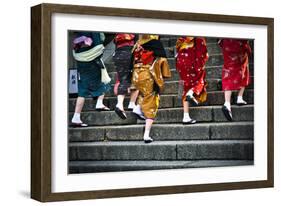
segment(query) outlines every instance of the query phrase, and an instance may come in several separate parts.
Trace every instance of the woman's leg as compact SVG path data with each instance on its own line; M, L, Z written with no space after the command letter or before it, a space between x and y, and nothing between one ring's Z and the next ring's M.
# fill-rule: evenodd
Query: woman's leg
M85 102L85 98L83 97L78 97L76 101L75 112L71 121L74 124L78 124L82 126L88 126L85 124L82 125L81 116L81 112L83 108Z
M183 101L183 107L184 113L189 113L189 105L187 101L183 100L182 103Z
M146 119L145 130L143 138L145 143L150 143L154 140L149 136L150 132L154 119Z
M182 101L183 105L183 112L184 110L183 123L186 124L192 124L196 123L196 120L191 119L189 113L189 102L184 100Z
M245 92L245 87L241 87L241 88L238 93L238 96L243 96L244 90Z
M247 103L247 102L243 100L243 96L245 89L245 87L241 87L241 88L238 93L237 100L237 104L240 105L246 105Z
M76 102L75 113L81 113L83 107L85 102L85 98L83 97L78 97Z
M231 100L232 91L231 90L227 90L224 92L225 100L224 106L226 106L230 111L231 109L231 102L230 104Z
M99 96L96 103L96 109L99 110L105 111L109 111L110 109L103 104L103 100L105 95L104 94L100 96Z
M123 104L125 96L126 95L120 94L118 95L117 96L117 103L115 109L115 113L122 119L127 119L126 113L125 113Z
M131 92L129 106L128 104L128 109L134 110L133 109L135 108L136 104L136 102L139 92L138 90L135 90Z
M127 119L126 113L125 113L123 104L125 96L126 95L120 94L118 95L117 96L117 103L115 109L115 113L122 119Z
M117 103L116 108L117 106L120 110L124 111L123 103L124 101L125 95L117 95Z
M231 102L230 104L231 100L231 96L232 92L231 90L226 90L224 93L225 98L225 102L222 108L222 110L224 114L227 119L227 120L232 121Z

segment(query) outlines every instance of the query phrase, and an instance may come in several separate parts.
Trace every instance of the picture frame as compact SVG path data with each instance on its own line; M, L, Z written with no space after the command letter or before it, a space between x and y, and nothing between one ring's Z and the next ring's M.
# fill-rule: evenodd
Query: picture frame
M163 11L112 8L102 7L52 4L41 4L31 8L31 114L31 198L35 199L42 202L90 199L118 197L170 194L228 190L260 188L274 187L274 84L274 19L270 18L237 16L194 13ZM52 16L55 14L61 14L108 17L113 18L119 17L147 19L153 20L158 19L166 21L170 20L187 21L195 23L200 22L265 26L267 31L267 60L267 121L263 123L267 125L267 148L266 171L267 175L265 180L256 180L214 183L207 183L180 185L172 185L128 188L92 190L61 192L56 192L52 191L53 177L53 167L52 156L57 155L52 153L52 122L53 120L52 111L52 36L53 27Z

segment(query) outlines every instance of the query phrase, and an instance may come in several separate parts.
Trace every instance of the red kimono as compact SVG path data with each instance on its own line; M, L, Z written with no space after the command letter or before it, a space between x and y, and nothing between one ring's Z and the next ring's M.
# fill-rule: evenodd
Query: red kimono
M222 89L225 90L238 90L245 86L249 85L250 81L249 68L248 64L249 62L249 56L251 53L251 49L249 44L247 40L231 39L222 39L218 42L221 48L223 53L224 63L222 70Z
M194 96L198 102L204 102L206 99L206 83L205 78L206 74L205 69L205 65L208 59L208 55L205 38L182 37L177 40L176 46L177 52L176 67L179 74L181 80L183 80L183 92L182 97L184 101L186 97L186 94L191 88L194 93Z

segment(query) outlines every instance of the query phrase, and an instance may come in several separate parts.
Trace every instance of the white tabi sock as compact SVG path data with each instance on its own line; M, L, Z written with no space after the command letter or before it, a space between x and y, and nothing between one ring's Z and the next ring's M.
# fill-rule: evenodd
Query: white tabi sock
M128 109L134 109L136 106L135 102L131 102L130 100L128 107Z
M133 110L134 113L138 114L142 114L141 108L140 105L136 105Z
M185 122L189 122L191 119L188 112L185 112L184 114L183 121Z
M143 119L145 119L145 117L143 113L139 104L135 106L133 110L133 113L137 114L137 115Z
M246 104L247 102L243 100L243 96L237 96L237 103L242 103Z
M80 113L74 113L72 120L72 123L79 123L79 124L83 122L81 121L80 117Z
M105 107L104 103L103 105L103 100L99 99L98 99L96 103L96 108L99 108L97 109Z
M120 110L124 111L123 102L122 104L124 97L120 95L118 95L117 97L117 101L116 108L117 106Z
M227 102L224 103L224 107L225 105L230 112L231 110L231 106L230 102L225 101Z
M121 103L117 103L116 106L117 107L121 110L124 111L123 105Z
M150 130L145 130L144 135L144 139L149 137Z
M145 141L153 141L153 139L149 136L150 130L145 130L143 138Z

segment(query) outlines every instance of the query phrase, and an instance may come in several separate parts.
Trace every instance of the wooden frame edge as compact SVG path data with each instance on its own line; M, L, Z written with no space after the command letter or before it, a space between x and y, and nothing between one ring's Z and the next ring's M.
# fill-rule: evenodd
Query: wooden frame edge
M56 193L52 193L45 198L43 202L48 202L72 200L80 200L95 199L114 198L123 197L144 196L161 195L176 194L189 193L206 192L210 192L232 190L250 189L267 188L272 187L269 181L261 181L237 182L208 184L192 185L177 186L157 187L140 188L124 189L109 190L89 191L74 192Z
M42 200L42 176L41 159L42 155L41 148L41 140L42 142L41 133L41 72L41 50L41 41L42 31L41 29L42 7L39 5L31 8L31 198L38 200Z
M51 193L51 84L50 86L51 78L51 11L42 4L40 4L31 8L31 82L31 198L43 202L47 200Z
M65 13L69 14L90 15L94 15L126 17L145 18L149 18L169 20L170 19L176 20L191 21L201 21L223 23L235 23L244 24L263 25L267 25L269 21L274 19L265 17L241 16L233 15L211 14L202 13L182 12L174 11L152 10L146 10L126 8L103 7L87 6L76 5L64 4L57 4L45 3L41 5L46 9L51 11L54 13Z
M270 19L269 18L267 27L268 27L267 33L268 39L268 63L267 68L268 82L268 86L267 90L268 94L268 129L267 133L268 143L268 171L267 169L268 176L268 180L271 187L274 187L274 19Z

